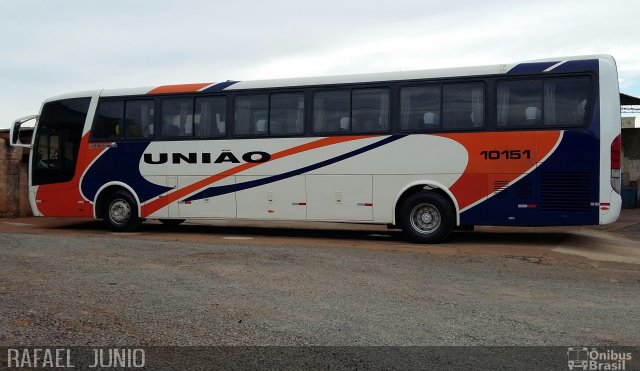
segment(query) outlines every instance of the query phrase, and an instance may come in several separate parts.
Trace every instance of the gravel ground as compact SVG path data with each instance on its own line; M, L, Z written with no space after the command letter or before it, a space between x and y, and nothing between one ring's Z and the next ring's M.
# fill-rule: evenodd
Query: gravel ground
M0 234L0 346L37 344L58 345L434 345L637 345L640 338L640 266L601 267L582 260L499 256L452 256L423 253L419 249L401 250L354 248L347 242L337 246L314 246L310 243L278 245L220 241L214 242L153 241L130 234L127 238L108 236L63 236L7 233Z

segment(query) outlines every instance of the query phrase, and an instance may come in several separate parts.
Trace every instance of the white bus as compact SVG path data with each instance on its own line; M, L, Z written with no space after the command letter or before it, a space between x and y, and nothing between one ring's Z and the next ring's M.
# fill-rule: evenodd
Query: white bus
M610 56L584 56L490 66L372 74L177 85L136 89L87 91L46 99L39 115L17 120L12 129L13 144L30 146L30 200L34 215L101 218L114 231L133 231L145 219L158 219L167 224L178 224L187 219L299 220L390 224L402 229L411 241L433 243L445 240L454 228L478 225L546 226L614 223L620 213L620 113L618 80L615 62ZM20 126L30 118L37 118L32 145L17 141Z

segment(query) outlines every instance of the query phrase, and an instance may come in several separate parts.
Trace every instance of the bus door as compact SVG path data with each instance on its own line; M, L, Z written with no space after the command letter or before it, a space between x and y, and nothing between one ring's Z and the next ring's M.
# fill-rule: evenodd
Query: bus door
M60 190L78 188L77 182L73 182L75 176L83 130L91 98L78 98L49 102L44 105L36 128L34 143L31 156L31 186L40 186L37 194L31 195L40 209L46 203L46 209L53 210L61 216L76 216L79 208L87 207L82 201L79 192L73 192L78 200L70 200L60 196Z

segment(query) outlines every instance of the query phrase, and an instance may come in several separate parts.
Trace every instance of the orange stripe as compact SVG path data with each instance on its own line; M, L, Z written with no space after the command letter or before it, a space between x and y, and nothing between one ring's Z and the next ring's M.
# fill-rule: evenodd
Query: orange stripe
M197 83L195 84L188 84L170 85L160 86L149 91L148 94L157 94L178 93L184 93L195 92L203 88L212 84L213 83Z
M245 163L208 177L183 188L179 189L146 204L141 207L142 217L146 217L156 211L186 196L223 179L262 164L263 163ZM270 161L307 151L339 143L372 137L374 136L341 136L339 137L329 137L280 151L272 155Z

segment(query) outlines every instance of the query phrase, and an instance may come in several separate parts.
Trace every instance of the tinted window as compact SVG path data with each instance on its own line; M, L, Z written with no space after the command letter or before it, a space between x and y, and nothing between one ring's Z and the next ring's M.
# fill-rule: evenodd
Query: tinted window
M441 116L440 109L440 86L422 86L420 87L406 87L401 89L400 112L401 130L405 131L416 130L426 130L439 129Z
M544 81L544 125L549 126L582 126L585 120L586 106L589 95L590 83L590 77L576 77L549 79Z
M314 101L313 122L314 132L319 133L329 133L346 132L350 131L350 114L351 96L349 91L334 91L318 92L314 94Z
M148 138L152 136L154 130L153 126L154 120L154 101L150 100L127 100L126 104L125 121L126 119L125 137L134 139L143 138Z
M264 94L265 95L257 95L237 96L235 103L235 133L238 135L268 135L268 95Z
M204 97L195 99L195 113L194 117L195 135L198 137L220 137L225 136L226 130L226 97Z
M352 133L365 133L384 132L389 129L390 114L389 103L389 89L373 88L369 89L361 89L319 92L314 95L314 133L337 133L341 132Z
M269 123L271 135L283 135L302 134L304 131L304 94L300 93L280 93L278 94L272 94L270 100L270 108Z
M458 84L445 84L443 87L443 117L442 121L444 129L470 129L484 127L484 83L460 83Z
M38 126L38 135L35 142L35 152L34 156L36 159L34 162L34 169L62 169L62 163L60 153L62 145L60 139L60 128L56 125L45 125L47 124Z
M497 99L498 110L497 115L497 123L499 127L510 126L515 126L538 125L542 123L543 114L542 116L543 98L542 100L543 85L542 80L519 80L515 81L506 81L498 82Z
M32 181L34 185L56 183L70 181L74 177L78 154L86 118L91 98L80 98L78 99L70 99L46 103L43 108L37 128L32 159Z
M579 126L584 124L587 103L590 87L590 77L552 78L532 80L500 81L497 86L497 127L523 127L533 126L537 127L552 126Z
M162 137L189 137L193 136L193 98L171 98L162 100Z
M389 93L388 89L354 89L352 93L352 126L351 128L353 133L361 133L384 132L388 130L390 113L389 110Z
M124 106L124 101L120 100L115 101L103 101L99 104L94 121L92 132L92 137L102 139L115 139L122 138L124 131L121 124L123 116Z

